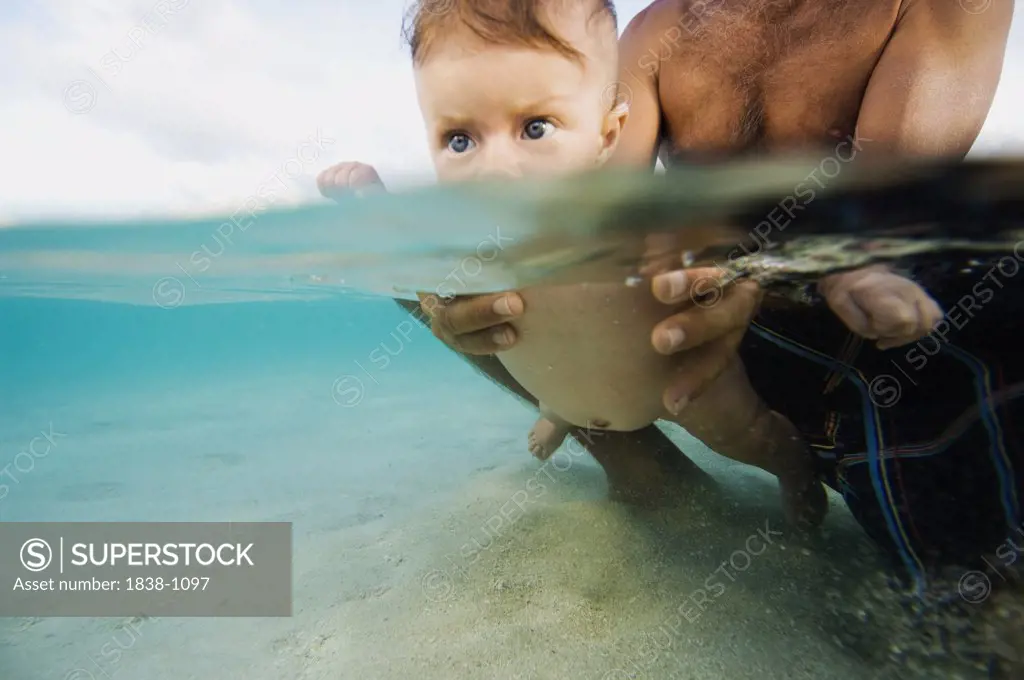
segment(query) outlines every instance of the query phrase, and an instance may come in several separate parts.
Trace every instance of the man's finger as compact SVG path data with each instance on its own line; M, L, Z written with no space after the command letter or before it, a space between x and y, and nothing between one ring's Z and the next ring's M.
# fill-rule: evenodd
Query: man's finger
M644 236L645 249L638 270L639 275L645 277L653 277L670 272L679 267L679 260L678 233L654 233Z
M652 333L652 344L659 353L670 354L685 350L691 350L747 326L757 311L763 292L756 283L747 281L722 288L709 285L706 291L695 285L692 290L704 296L695 295L695 304L657 324Z
M733 361L737 360L737 350L747 329L743 326L712 341L702 345L680 356L677 371L678 375L663 393L663 402L666 409L674 415L678 415L686 406L697 398Z
M695 296L694 288L706 288L721 284L726 272L718 267L702 267L674 271L656 276L652 280L652 291L656 299L665 304L677 304L689 301Z
M454 341L454 349L464 354L477 355L491 355L509 349L515 342L517 337L513 328L507 324L501 324L496 326L472 333L455 336Z
M440 321L451 331L452 335L457 336L484 330L505 323L523 314L523 303L521 297L515 293L500 293L468 297L456 297L434 310Z

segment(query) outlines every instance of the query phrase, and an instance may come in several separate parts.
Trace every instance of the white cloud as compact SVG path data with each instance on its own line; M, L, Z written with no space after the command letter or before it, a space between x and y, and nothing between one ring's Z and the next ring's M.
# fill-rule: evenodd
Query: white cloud
M305 150L301 172L289 180L283 194L296 201L315 194L313 178L318 170L342 158L359 158L378 165L385 178L429 170L408 64L398 39L402 5L392 2L386 12L372 3L319 2L271 9L224 0L162 0L158 3L48 0L34 15L0 23L0 58L10 64L24 64L5 86L7 93L0 105L0 144L8 166L2 172L0 211L7 213L84 211L94 213L172 209L189 211L234 207L292 158L303 141L318 135L336 140L314 158ZM156 34L138 29L146 16ZM299 172L294 162L283 169L285 175ZM170 6L161 19L151 10Z
M387 183L429 180L431 172L417 109L407 54L399 38L405 0L307 0L295 3L251 0L16 0L0 10L0 148L5 162L0 174L0 214L7 216L232 210L290 160L304 141L318 134L336 140L300 165L289 163L283 173L298 172L280 196L295 202L313 197L315 172L338 160L357 159L376 165ZM1001 89L977 148L983 152L1024 150L1024 126L1016 115L1024 98L1024 26L1015 22ZM639 0L617 2L622 26L646 3Z

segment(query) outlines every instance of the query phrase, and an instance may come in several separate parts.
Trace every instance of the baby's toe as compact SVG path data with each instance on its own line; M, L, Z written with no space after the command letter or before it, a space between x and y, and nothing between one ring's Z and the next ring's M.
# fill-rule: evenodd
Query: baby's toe
M535 457L543 460L546 456L546 451L542 442L538 440L535 434L531 432L528 437L528 451Z

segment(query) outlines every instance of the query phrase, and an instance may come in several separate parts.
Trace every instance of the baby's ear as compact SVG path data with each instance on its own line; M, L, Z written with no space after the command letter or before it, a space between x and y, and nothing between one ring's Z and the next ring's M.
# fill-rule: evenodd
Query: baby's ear
M628 117L629 111L628 101L620 101L605 116L602 132L602 143L598 163L603 164L612 156L620 139L622 130Z

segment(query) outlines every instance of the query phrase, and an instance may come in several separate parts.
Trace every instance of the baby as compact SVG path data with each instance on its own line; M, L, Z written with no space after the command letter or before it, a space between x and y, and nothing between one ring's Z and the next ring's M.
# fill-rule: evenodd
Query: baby
M627 114L626 108L614 106L618 56L616 17L610 0L444 0L445 11L435 11L428 3L416 9L410 35L418 99L439 181L451 181L576 172L603 165L613 153ZM778 477L787 518L798 523L819 524L828 508L824 489L814 472L812 455L789 420L767 408L753 389L739 360L680 414L667 413L661 395L677 368L675 358L657 353L651 344L650 329L672 311L654 298L648 287L629 287L623 284L575 284L529 288L519 291L528 313L513 324L520 341L498 356L513 377L540 401L542 416L529 435L530 450L540 459L549 456L563 440L570 425L622 431L638 430L661 418L676 422L719 454L760 468ZM318 182L327 196L340 189L381 183L371 167L347 162L322 172ZM882 287L897 285L902 300L910 281L878 272L834 284L858 290L856 281L872 275ZM859 298L841 294L845 311L865 309Z

